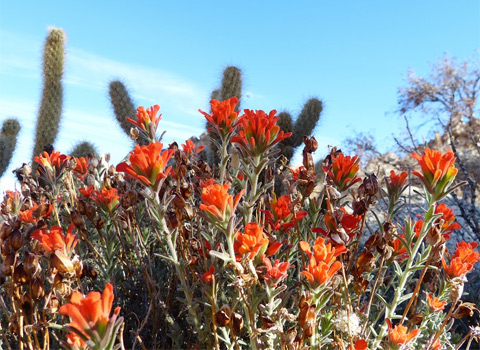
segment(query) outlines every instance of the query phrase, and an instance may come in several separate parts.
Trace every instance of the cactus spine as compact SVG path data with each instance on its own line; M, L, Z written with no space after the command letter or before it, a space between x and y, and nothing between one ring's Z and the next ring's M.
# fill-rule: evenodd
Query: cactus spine
M17 140L17 136L20 130L20 126L19 122L15 119L8 119L3 122L3 125L0 134L0 178L8 167L12 157L16 144Z
M63 96L63 90L62 81L65 51L64 53L65 34L63 30L54 28L49 31L44 47L43 60L43 81L42 98L37 118L36 133L32 158L41 153L45 148L49 144L53 145L58 133L62 110Z
M75 146L71 152L70 151L70 156L77 157L87 157L90 155L97 157L98 153L94 145L87 141L82 141L75 145Z

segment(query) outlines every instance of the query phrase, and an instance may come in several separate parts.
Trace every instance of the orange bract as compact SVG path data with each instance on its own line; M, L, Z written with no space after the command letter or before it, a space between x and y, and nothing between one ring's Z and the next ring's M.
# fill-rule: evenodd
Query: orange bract
M94 191L94 195L92 197L95 202L99 204L106 209L111 212L118 206L119 198L119 197L117 189L113 188L112 188L108 190L106 188L102 188L101 191Z
M237 232L235 236L234 249L236 253L243 257L247 255L247 258L252 259L262 250L262 254L266 249L269 242L267 238L263 235L263 227L259 226L256 223L252 222L245 225L245 233Z
M53 171L53 169L59 170L64 163L69 160L71 156L68 156L56 151L53 151L49 154L48 152L44 152L38 156L34 157L34 160L44 168Z
M260 156L267 152L276 144L282 140L291 136L292 133L284 133L276 123L279 119L276 115L276 110L273 110L268 114L261 110L257 110L255 111L246 109L238 122L239 130L238 135L232 138L232 143L238 143L250 156Z
M234 200L233 196L228 193L230 186L229 184L215 184L214 179L211 179L204 183L201 183L202 189L202 194L201 198L203 203L199 205L201 209L212 215L217 219L223 222L233 213L241 198L245 190L240 191L237 195Z
M181 145L183 149L184 153L189 154L193 154L194 150L198 155L198 153L202 151L205 147L204 145L201 146L195 151L196 145L189 139L185 141L187 142L186 143Z
M35 204L29 209L24 211L19 212L18 216L21 221L27 223L33 223L38 222L38 220L42 217L49 217L50 214L54 207L50 204L43 203L39 205Z
M127 118L127 121L138 127L144 131L149 132L150 130L150 124L153 123L154 128L153 130L155 131L161 118L161 114L157 116L157 114L160 109L160 105L154 105L146 110L143 106L138 107L136 115L137 117L137 122L130 118Z
M437 214L442 214L442 215L439 219L443 221L441 228L440 228L443 235L448 235L448 240L449 238L449 234L453 232L453 231L461 228L461 225L454 221L456 220L456 219L452 209L448 207L443 203L441 203L435 207L435 209L434 213Z
M110 317L110 313L114 299L113 290L113 286L109 283L107 283L102 295L98 292L90 292L86 297L78 292L73 292L69 303L64 305L59 309L59 313L69 316L71 320L70 326L75 328L88 337L86 330L95 330L102 336L106 329L107 324ZM117 316L121 308L117 307L113 313Z
M290 208L291 204L291 200L289 195L283 195L278 198L278 201L274 196L274 200L271 202L271 206L275 214L277 219L285 219L291 214L291 210Z
M362 181L356 174L359 170L359 166L360 158L357 156L352 157L346 156L342 153L337 154L339 155L331 155L332 163L330 167L324 166L322 168L328 175L330 180L334 183L340 193L344 191L356 183Z
M78 241L75 234L71 235L74 227L73 223L68 228L66 237L63 233L63 229L57 226L53 226L49 231L41 229L38 229L34 231L31 237L39 241L40 243L48 252L52 253L56 250L61 250L65 255L69 256L71 252L75 247Z
M407 333L408 328L401 325L396 325L393 329L390 319L386 319L388 326L388 331L390 344L395 345L403 345L407 344L420 333L420 329L413 330L409 333Z
M480 261L480 256L479 252L473 250L478 247L478 242L467 243L463 241L457 244L457 247L455 252L452 256L449 266L443 258L442 261L445 273L449 279L452 279L463 276L472 270L476 262Z
M448 192L448 188L454 180L458 171L455 167L454 163L456 159L453 152L449 150L443 155L440 151L432 150L426 148L422 156L416 153L412 153L412 157L416 159L421 167L421 173L415 170L411 172L418 177L424 184L428 192L434 195L434 200L438 200L444 197Z
M238 117L238 112L235 111L239 100L235 96L231 98L224 101L219 101L213 98L210 102L212 114L209 114L199 109L199 112L203 114L209 123L220 133L225 134L231 132L236 121Z
M263 262L267 269L266 273L264 276L264 280L267 284L271 286L276 287L279 282L280 282L288 276L288 272L287 272L290 267L290 263L286 262L281 263L278 259L275 261L273 267L269 258L263 258Z
M134 151L130 153L129 161L131 165L124 162L117 165L116 170L119 171L124 172L137 179L147 186L157 191L162 179L166 177L172 168L170 166L165 170L167 164L174 152L174 150L169 149L162 152L163 144L159 142L155 143L151 143L145 146L135 146Z
M312 249L306 241L299 241L300 249L306 253L310 258L309 262L302 273L310 282L313 288L315 288L328 282L331 278L341 267L341 263L335 258L346 251L346 247L342 245L334 247L329 243L325 245L325 240L321 237L318 236ZM313 254L311 251L313 248Z
M448 302L444 301L440 301L438 297L433 297L430 293L426 293L427 297L428 304L431 310L438 312L439 311L443 311Z

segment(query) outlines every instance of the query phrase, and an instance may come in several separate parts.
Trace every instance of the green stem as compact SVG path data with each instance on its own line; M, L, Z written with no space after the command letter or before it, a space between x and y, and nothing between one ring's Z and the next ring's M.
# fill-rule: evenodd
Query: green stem
M256 156L253 161L253 167L254 167L252 176L250 177L251 185L250 183L251 186L249 194L249 200L247 210L246 223L247 223L251 222L254 206L254 200L256 197L257 192L258 180L260 174L263 169L263 168L259 169L260 157Z
M220 174L220 184L223 184L225 179L226 169L229 157L228 154L229 136L227 135L222 135L222 143L220 151L221 151L221 155Z
M395 311L399 303L399 300L403 295L404 290L407 283L412 272L411 268L414 264L418 251L427 233L426 229L432 219L434 211L435 201L429 201L429 207L425 217L424 223L421 231L416 241L409 257L405 265L405 269L400 277L398 286L395 290L395 294L393 299L389 306L386 307L385 314L385 319L391 319L394 314L395 316ZM375 349L379 348L380 343L386 334L387 328L385 320L380 331L371 347Z

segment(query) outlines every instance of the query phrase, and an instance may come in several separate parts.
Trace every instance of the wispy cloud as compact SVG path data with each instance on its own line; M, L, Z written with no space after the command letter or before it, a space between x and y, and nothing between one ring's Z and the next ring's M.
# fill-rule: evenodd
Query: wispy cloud
M156 68L130 64L104 57L70 46L67 41L67 50L64 84L65 95L61 125L55 148L67 153L79 141L87 140L95 144L101 153L111 152L112 162L116 162L123 158L131 148L131 142L115 121L108 97L108 85L111 80L118 79L125 82L136 102L147 106L160 103L163 115L159 130L168 130L163 141L168 144L173 141L182 142L193 135L199 135L203 132L204 122L198 108L205 105L209 94L208 89L188 79L167 71ZM41 54L43 39L34 38L6 32L3 29L0 33L1 46L0 65L0 78L2 94L0 96L0 121L12 116L18 116L22 127L13 160L4 180L0 182L1 186L12 181L11 170L30 159L40 95L41 77ZM9 88L14 86L16 91L23 90L18 81L27 86L21 98ZM32 90L32 86L39 87Z

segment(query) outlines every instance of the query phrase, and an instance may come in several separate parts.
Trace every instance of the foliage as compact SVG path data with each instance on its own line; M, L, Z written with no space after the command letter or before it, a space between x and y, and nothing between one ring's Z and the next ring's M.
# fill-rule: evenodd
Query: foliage
M428 151L416 156L420 166L414 174L424 182L423 217L396 219L408 176L394 173L379 182L374 175L359 178L359 157L346 155L333 148L322 164L324 178L316 180L312 154L318 148L314 138L304 138L303 167L281 171L286 193L276 196L274 177L280 170L277 158L279 144L292 135L279 129L276 111L236 111L236 98L212 102L212 112L203 114L214 125L220 157L220 168L214 173L200 158L201 148L189 142L164 146L157 135L159 107L139 108L131 124L150 141L147 145L137 145L126 160L115 167L102 158L74 158L52 150L35 157L41 177L34 176L28 164L23 166L21 192L7 192L1 204L1 312L1 345L8 348L121 349L125 348L254 349L404 349L408 348L455 349L460 343L478 336L477 326L461 341L452 330L452 320L478 312L476 306L460 301L471 268L480 258L476 243L459 242L453 255L446 252L445 245L456 226L453 214L440 203L461 184L453 184L457 171L452 152ZM365 224L368 215L377 218L379 231L369 232ZM375 205L378 199L389 203L387 211L381 213ZM364 235L367 239L364 245L359 244Z

